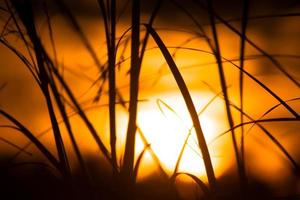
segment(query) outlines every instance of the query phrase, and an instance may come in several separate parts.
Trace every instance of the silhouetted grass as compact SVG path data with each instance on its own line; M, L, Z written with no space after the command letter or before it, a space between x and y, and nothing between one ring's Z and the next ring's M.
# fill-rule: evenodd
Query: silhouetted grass
M205 166L207 175L212 192L213 191L214 191L216 186L216 182L214 172L212 165L211 160L209 153L203 133L199 122L198 116L196 111L192 100L188 89L172 57L164 44L157 33L156 32L151 26L147 25L146 26L147 28L153 38L159 47L174 77L183 97L192 120L196 133L198 141L199 147L203 156Z
M137 130L136 124L138 104L137 104L139 88L139 78L141 65L140 67L139 62L139 57L140 35L140 0L133 0L131 8L131 23L132 27L131 34L131 51L130 74L130 90L129 115L125 146L123 164L121 171L122 186L124 189L124 194L125 199L130 199L134 197L133 193L133 189L135 181L134 168L135 143L136 130Z
M181 199L176 183L178 176L186 176L193 180L200 189L196 195L196 199L229 199L246 198L259 199L274 198L276 193L247 173L246 136L255 124L279 150L299 173L298 161L264 124L283 122L299 123L299 115L297 109L288 103L299 101L298 97L286 100L245 68L245 61L266 58L289 80L299 88L300 85L296 75L289 73L278 59L282 57L299 59L299 55L281 54L270 54L247 36L247 27L250 20L299 16L298 12L289 13L249 16L250 1L243 0L241 18L226 19L219 15L212 1L193 0L191 5L207 14L208 22L202 22L184 2L175 0L167 1L159 0L147 3L154 6L146 23L141 21L143 14L142 5L146 2L139 0L126 1L120 9L118 0L97 0L103 24L101 28L105 35L106 55L100 57L77 20L73 12L63 0L56 0L52 2L43 1L43 14L46 18L48 32L53 53L52 58L43 43L37 27L37 17L34 8L38 3L28 0L5 0L0 11L9 16L4 20L0 38L0 44L15 55L29 71L39 88L42 95L51 127L40 134L36 134L1 105L0 114L10 125L1 125L0 128L8 128L20 133L30 141L23 146L17 144L1 135L0 140L15 149L17 153L9 159L1 159L0 170L1 185L10 199L167 199ZM137 122L140 99L140 74L146 52L157 48L162 55L162 64L155 75L156 83L163 75L160 68L167 66L181 94L193 125L188 131L176 161L173 173L169 175ZM98 69L97 80L91 80L90 88L98 86L98 90L91 101L97 103L102 95L107 95L108 103L89 107L84 105L72 90L60 69L65 69L59 62L49 9L48 5L57 7L69 22L71 27L78 36ZM194 67L217 66L217 73L210 76L219 76L221 92L215 92L214 87L207 84L215 94L198 113L192 98L192 94L181 71L184 67L178 66L175 59L180 51L192 51L214 56L215 62L200 63ZM237 183L234 182L237 174L229 170L220 178L216 178L208 147L211 143L230 132L238 171ZM206 140L198 117L214 103L218 96L224 100L224 107L229 129L220 134L208 144ZM280 103L271 107L258 118L252 117L245 109L245 78L254 81L257 86ZM193 128L196 132L197 141L205 167L208 185L193 173L179 171L179 166ZM155 27L154 22L165 3L173 5L192 22L197 30L166 27ZM71 121L72 116L78 116L85 126L100 150L100 161L90 157L85 157L81 144L76 138L77 131ZM219 43L223 33L217 31L217 24L222 24L234 33L240 40L239 57L231 59L225 58ZM103 141L102 136L88 117L88 111L100 107L108 107L109 131L109 148ZM238 86L239 105L234 104L233 97L229 94L224 66L225 62L239 71ZM128 120L124 148L119 156L117 152L118 135L117 124L122 122L118 121L117 105L121 106L128 114ZM150 153L159 170L159 175L153 175L137 183L138 174L146 152ZM125 75L129 77L129 91L129 100L124 99L121 89L117 84L117 74L126 61L130 61L129 72ZM32 161L16 163L15 158L21 154L34 155L27 150L32 143L48 161L46 162ZM166 44L158 32L169 31L190 35L186 40L178 45ZM71 157L67 153L66 139L61 134L64 126L79 165L70 166ZM129 28L119 35L118 30L118 22L124 15L131 4ZM40 141L40 137L47 133L53 133L57 155ZM283 107L292 116L265 117L279 106ZM158 99L157 104L163 114L162 105L183 121L181 115L163 100ZM205 41L209 49L187 47L197 39ZM18 49L7 38L12 35L21 40L25 50ZM137 156L135 150L137 133L144 144L143 150ZM246 46L252 46L259 54L247 55ZM240 30L230 23L240 21ZM239 114L239 121L235 121L233 109ZM297 183L297 179L290 178L290 186ZM241 131L241 140L237 139L238 127ZM155 47L149 47L150 38L154 41ZM0 91L10 82L4 82L0 87ZM205 25L211 30L211 35L208 34ZM74 72L78 78L85 75ZM297 194L292 196L282 198L298 198ZM13 189L21 194L12 194ZM251 125L246 133L245 126ZM262 190L255 188L262 185ZM99 119L97 123L105 123ZM128 49L130 52L126 58ZM14 177L14 171L18 176Z
M242 70L240 70L239 80L240 86L239 84L240 100L240 106L241 110L240 115L240 120L242 124L244 122L243 118L244 102L243 104L244 90L244 76L243 72L244 66L245 46L245 41L246 29L248 21L248 10L249 4L248 0L244 0L243 3L242 15L241 24L241 42L240 53L240 67ZM247 189L247 182L246 177L245 166L244 139L244 126L242 126L241 129L241 143L240 147L241 155L241 167L244 172L244 176L243 185L244 185L243 190L244 195L248 195L245 193Z

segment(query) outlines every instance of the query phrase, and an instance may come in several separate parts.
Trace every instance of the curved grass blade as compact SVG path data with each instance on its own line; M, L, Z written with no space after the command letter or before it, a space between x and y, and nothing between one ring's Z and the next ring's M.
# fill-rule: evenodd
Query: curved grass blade
M284 147L266 128L262 125L259 123L254 123L247 131L247 133L249 133L253 126L256 125L267 135L270 139L283 153L288 159L297 171L300 169L298 164L297 163ZM243 111L237 106L232 102L230 102L230 106L231 106L235 109L241 113L250 120L253 121L255 121L251 116L244 111ZM214 142L222 136L225 134L223 133L212 139L209 143L210 144ZM210 86L210 85L205 82L202 82L207 86L208 86L211 91L216 94L218 93ZM222 98L224 97L220 94L217 95ZM272 107L273 108L276 106ZM292 100L294 100L293 98ZM297 100L296 98L295 100ZM279 105L281 105L280 103Z
M300 168L296 161L294 159L284 147L267 129L259 123L257 123L255 122L248 130L247 132L249 133L253 126L256 125L266 134L269 138L281 151L287 158L291 163L293 166L297 171L298 172L300 172ZM242 112L242 110L233 104L231 104L233 107L239 111L245 116L252 121L256 121L254 119L244 112Z
M12 116L5 112L4 110L0 109L0 114L11 122L17 126L17 128L15 127L13 128L19 131L31 141L43 154L50 162L51 163L55 166L58 171L62 172L63 169L61 165L48 149L35 137L29 129L28 129L20 122Z
M193 182L194 180L196 184L197 182L197 184L201 189L204 195L204 199L213 199L212 196L213 196L211 192L204 182L199 179L199 178L192 174L188 173L181 172L179 173L175 173L173 177L172 176L171 181L175 182L177 176L181 175L185 175L188 176L193 179Z
M300 119L296 118L281 117L281 118L279 117L277 118L269 118L265 119L253 120L245 122L242 124L238 124L233 127L233 129L236 129L241 127L242 126L254 124L263 123L281 122L293 122L300 121ZM226 134L232 130L229 130L231 129L227 130L220 134L214 139L211 141L214 141L220 137Z
M163 110L162 105L172 112L174 115L180 119L181 119L178 113L169 105L164 101L161 99L157 99L156 102L157 105L162 114L165 116L165 112Z
M203 156L205 166L208 179L210 186L212 191L214 191L216 186L216 181L209 153L205 140L200 124L197 113L194 106L193 102L187 87L178 69L178 68L173 59L167 48L163 42L160 37L152 27L146 24L145 25L145 26L160 49L173 75L185 101L187 107L194 125L199 145L199 147Z
M146 152L146 151L150 146L150 144L147 144L142 151L138 157L134 167L134 174L133 172L134 176L134 179L138 178L137 177L139 168L143 157Z
M180 151L179 155L177 159L173 173L172 177L173 176L178 172L179 165L181 161L186 145L188 145L188 140L192 132L192 129L195 127L191 127L189 130L183 145L182 146L182 147ZM211 104L219 95L220 94L216 94L201 110L202 111L198 112L198 116L200 116ZM196 150L195 153L198 153ZM192 149L194 150L193 147Z
M262 115L257 119L259 120L263 118L268 114L272 112L274 110L281 105L283 104L280 103L275 105L269 109ZM290 102L300 100L300 98L295 98L287 100L284 102ZM254 123L248 130L247 132L249 132L256 124Z
M31 152L27 151L21 147L17 145L5 138L0 136L0 140L5 143L17 149L22 153L24 153L30 156L34 155ZM0 125L0 128L9 128L14 129L16 130L17 128L13 126L7 125Z
M260 123L264 123L281 122L296 122L300 121L299 119L293 118L271 118L269 119L252 120L250 121L242 123L244 124L239 124L233 127L235 129L239 128L242 126L254 124L257 124L263 131L271 140L283 153L286 156L293 166L297 171L298 173L300 170L300 168L298 164L294 159L283 146L268 130L263 127ZM225 135L231 131L232 130L228 130L220 134L211 141L212 142L216 141L219 138ZM247 115L244 115L250 118L248 119L253 119Z

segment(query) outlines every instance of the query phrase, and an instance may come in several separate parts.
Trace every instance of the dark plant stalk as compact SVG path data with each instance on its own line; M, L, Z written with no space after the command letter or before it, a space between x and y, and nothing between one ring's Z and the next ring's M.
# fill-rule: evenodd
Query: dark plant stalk
M56 144L60 162L62 162L62 164L64 167L64 175L68 177L69 176L71 175L70 168L68 161L67 156L63 142L61 135L61 134L57 121L53 106L50 95L48 89L45 89L44 92L45 97L48 108L48 110L52 126L55 138Z
M110 132L110 136L111 154L114 173L116 173L118 167L117 166L116 145L116 115L115 104L116 100L116 96L115 69L115 55L116 57L115 48L116 26L116 0L111 0L110 10L111 22L110 20L111 29L110 27L111 33L110 40L109 59L109 67L108 65L109 71L109 100Z
M137 133L139 134L144 145L149 147L147 148L151 155L154 161L156 162L159 169L162 175L167 179L168 177L167 173L166 173L161 165L161 163L159 159L149 144L149 143L143 132L137 124ZM125 101L121 95L117 91L117 95L120 100L119 100L122 107L127 111L129 111L128 107L126 106Z
M40 43L38 38L37 37L38 40L37 45L38 43L39 50L43 56L38 61L40 60L43 65L43 59L45 59L45 60L51 69L48 70L52 71L62 86L65 90L67 94L77 111L79 115L85 123L88 128L90 132L94 138L105 158L111 163L111 159L109 153L106 148L102 141L99 137L96 130L95 129L87 117L70 89L68 85L59 73L57 69L54 66L51 60L47 54L41 43ZM39 82L43 82L41 80L45 80L39 77L39 81ZM42 88L42 83L40 83L40 87ZM45 70L43 67L42 70L44 69ZM40 77L40 72L39 75Z
M61 96L56 85L54 78L50 72L49 74L49 80L52 91L53 94L58 107L64 123L66 127L68 135L69 135L71 142L73 148L78 161L80 166L88 181L90 180L89 174L82 155L80 151L79 147L76 141L71 125L70 120L66 111L65 105L64 104L61 98ZM48 5L44 4L45 13L47 18L47 22L49 31L50 39L53 50L55 66L59 65L58 64L57 60L57 56L54 39L53 34L53 32L47 6ZM58 123L60 123L59 120Z
M131 58L130 81L130 95L129 114L129 118L127 134L125 147L124 164L124 171L127 173L133 170L134 151L135 139L135 133L137 129L136 123L137 111L138 88L139 76L140 70L146 47L149 36L149 32L147 31L144 39L142 45L140 56L139 55L139 25L140 21L139 20L140 15L139 0L133 1L132 6L132 33L131 54ZM162 1L158 0L155 5L154 11L152 13L149 22L152 25L160 7ZM131 176L131 172L127 175Z
M212 4L211 0L206 1L208 5L205 5L206 9L209 13L210 25L212 29L213 35L213 40L215 44L215 46L214 47L211 41L211 40L205 32L202 26L191 13L178 2L175 0L171 1L186 14L193 22L198 27L201 32L201 34L204 38L212 51L216 59L220 77L221 87L225 97L225 104L226 112L229 124L231 128L234 124L230 109L230 107L228 101L228 95L227 93L225 75L223 69L221 56L219 48L217 33L215 24L215 18ZM238 168L238 172L240 177L244 176L243 175L243 174L239 159L239 155L237 143L235 136L234 131L232 131L232 138L235 155ZM195 0L195 1L198 5L198 1ZM242 182L242 178L240 178L241 183Z
M124 184L128 184L129 191L131 189L135 181L133 171L134 160L135 144L135 137L137 128L136 124L137 114L137 105L139 86L139 75L140 71L139 60L139 55L140 23L140 0L132 0L132 25L131 48L131 57L130 80L130 91L129 114L129 118L126 139L125 147L124 160L122 171L122 175L125 180Z
M56 118L48 86L49 86L49 78L44 61L44 57L41 44L35 28L34 21L33 10L32 12L31 2L19 1L12 0L12 3L18 14L22 22L25 27L29 37L33 45L34 50L37 62L39 73L38 75L41 82L41 88L46 101L47 106L49 115L53 129L54 136L56 144L59 159L63 166L63 173L66 177L70 176L70 168L67 157L61 134Z
M138 172L142 159L146 152L146 151L150 146L150 144L148 144L148 146L147 144L139 155L137 159L136 163L134 167L134 179L136 179L138 174Z
M226 82L224 70L223 68L221 54L218 39L216 27L215 23L215 19L212 2L211 0L206 0L207 4L210 21L211 26L213 35L213 40L215 45L214 54L217 61L218 71L219 71L220 83L222 90L224 95L226 112L229 125L229 127L233 127L234 123L232 115L230 108L229 98L226 85L227 85ZM244 186L243 187L243 182L245 175L245 173L242 168L240 160L238 147L234 130L232 128L231 134L233 145L238 172L240 181L242 185L242 189Z
M129 119L125 145L124 162L122 170L122 175L126 185L128 183L128 188L126 192L129 192L132 190L132 186L135 181L135 169L137 170L139 168L134 168L134 159L135 137L137 129L136 121L137 115L137 105L139 86L139 76L141 65L147 42L150 33L146 33L142 46L140 57L139 56L139 46L140 30L139 26L140 22L140 4L139 0L133 0L132 5L132 20L131 53L131 57L130 80L130 92L129 115ZM149 23L152 24L160 6L161 0L157 1L157 2L151 17ZM128 195L133 196L131 195L128 193Z
M146 139L140 128L136 125L136 129L141 137L142 140L145 146L149 151L151 153L152 157L156 163L157 163L160 170L164 176L165 177L167 177L167 175L161 166L160 163L159 159L153 151ZM146 48L147 42L149 37L149 33L147 30L146 33L142 43L141 51L139 59L137 68L140 70L142 63L142 62ZM150 24L152 25L160 7L162 2L161 0L157 0L150 18L149 23ZM134 27L131 27L131 28L125 31L120 38L117 44L117 49L122 39L128 31L132 29ZM124 101L120 93L118 91L117 93L121 102L125 102ZM125 104L123 103L121 103L122 106L126 109L127 109ZM139 169L135 167L134 170L134 171ZM128 111L130 115L130 107L128 110ZM125 153L126 151L126 146L125 148ZM124 157L124 161L126 160Z
M68 85L55 67L54 68L52 63L50 66L55 76L63 87L79 115L83 121L86 125L92 135L98 146L100 150L109 163L112 164L111 161L111 157L109 152L106 148L104 144L98 135L96 130L93 125L90 121L86 115L84 111L81 107L73 93ZM47 60L50 62L50 59Z
M208 149L200 124L197 113L194 106L193 102L188 89L171 55L163 42L159 36L154 29L150 26L146 24L145 25L146 27L155 41L156 43L159 47L173 75L185 101L187 108L189 112L194 125L199 145L199 147L203 156L204 163L211 191L214 193L216 188L216 180Z
M116 36L116 1L114 0L111 1L111 5L108 7L111 9L106 12L105 7L103 0L97 0L100 7L103 18L106 38L106 42L108 57L108 71L109 93L109 113L110 135L110 140L111 154L114 178L118 172L117 160L116 149L116 112L115 108L116 96L115 70L116 50L115 42ZM108 12L110 15L110 21L109 21L108 16ZM109 22L111 24L109 29Z
M244 121L244 117L243 113L244 109L244 102L243 104L244 96L244 75L243 71L244 67L245 47L246 27L247 27L248 19L248 10L249 4L248 0L243 0L243 6L242 15L241 26L240 47L240 68L241 68L239 76L239 83L240 103L240 110L241 108L240 116L240 120L242 124ZM241 130L241 140L240 144L241 158L240 157L242 171L244 172L243 183L242 194L247 195L247 177L245 168L245 164L244 135L244 128L242 125Z
M73 148L76 156L78 160L80 166L88 181L90 181L90 177L82 155L80 151L80 149L76 141L71 125L70 120L66 111L65 105L64 105L60 95L53 76L51 76L50 83L51 88L57 105L59 109L61 115L63 119L63 121L66 127L68 135L69 135L71 142ZM56 122L59 123L59 121Z

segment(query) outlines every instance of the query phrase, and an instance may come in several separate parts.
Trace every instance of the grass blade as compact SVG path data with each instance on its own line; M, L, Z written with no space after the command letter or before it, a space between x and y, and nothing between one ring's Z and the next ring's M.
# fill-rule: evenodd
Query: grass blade
M53 129L54 136L57 150L60 161L64 167L64 174L67 178L70 174L70 167L68 161L67 156L64 145L61 135L60 129L57 122L56 117L51 99L50 93L48 88L49 84L49 77L47 73L46 68L44 61L43 48L38 36L35 28L33 12L31 2L20 1L12 0L12 3L22 22L26 29L28 35L33 45L34 50L38 66L39 73L38 75L41 82L41 89L43 93L47 106L49 115Z
M241 68L239 76L239 80L240 110L241 110L240 115L240 120L242 124L244 121L243 115L244 105L244 74L242 70L244 69L245 46L246 28L247 28L248 18L248 10L249 4L248 0L243 0L242 18L241 22L241 26L240 47L240 68ZM241 157L240 159L242 171L244 172L243 180L243 185L242 189L245 190L241 192L245 195L246 195L247 191L247 178L245 168L245 164L244 143L244 128L242 125L241 130L240 149L241 153Z
M296 122L300 121L300 119L294 118L283 117L279 118L271 118L255 120L248 121L243 123L244 124L239 124L235 125L232 129L236 129L241 127L241 126L257 124L262 123L267 123L284 122ZM212 142L224 135L230 132L232 130L230 129L220 134L212 140ZM299 168L298 166L295 168Z
M194 127L191 127L188 132L187 136L181 149L179 155L177 159L173 173L172 177L173 176L178 172L179 165L184 152L185 148L188 143L188 140L191 134L192 128ZM218 96L220 94L216 94L201 110L202 111L198 112L198 116L200 116L209 106Z
M187 107L194 125L199 145L201 151L203 156L206 171L211 190L215 192L216 185L216 181L209 153L205 140L200 124L197 113L195 109L194 105L187 87L171 55L163 42L159 36L154 29L150 26L146 24L146 27L160 49L173 75L185 101Z
M150 144L146 145L138 157L134 167L134 174L133 172L134 176L134 179L138 178L137 177L139 168L143 157L146 152L146 151L150 146Z
M5 143L19 150L21 152L19 153L24 153L30 156L32 156L32 153L28 151L27 151L21 147L17 145L5 138L0 136L0 140ZM0 125L0 128L9 128L17 130L19 129L13 126L7 125Z
M124 178L128 185L128 188L131 188L135 181L133 174L134 157L135 143L135 135L137 127L136 128L137 109L137 105L139 86L139 77L140 69L139 60L140 26L140 0L132 0L132 25L131 48L131 57L130 80L130 93L129 114L129 118L127 130L126 141L125 146L124 161L122 171L123 178Z
M252 128L256 125L262 130L267 137L278 147L291 163L297 172L299 172L300 168L296 161L293 158L280 142L262 125L259 123L253 123L252 126L247 130L248 134ZM250 120L252 121L256 121L251 116L244 111L243 111L237 106L232 102L230 102L230 106L231 106L235 109L241 113ZM219 138L225 134L229 132L230 131L226 131L226 133L223 133L214 138L213 139L210 143L210 144L214 142ZM269 113L267 112L274 109L278 106L282 104L277 104L267 111L266 113ZM217 93L211 86L205 83L203 84L205 84L213 91L211 92ZM300 100L297 98L293 99L289 100L291 101L296 100ZM266 115L264 115L257 120L259 120ZM219 94L219 95L222 99L224 97Z
M32 132L28 129L20 122L12 116L8 114L8 113L1 109L0 110L0 114L3 116L18 127L19 128L14 128L19 131L31 141L43 154L53 165L57 169L58 169L61 173L63 169L61 165L48 149L36 138Z
M110 32L109 63L109 67L108 65L109 71L108 73L109 77L109 103L110 131L110 135L111 155L112 159L113 169L116 173L118 167L117 167L116 146L116 113L115 109L116 97L116 93L115 72L115 58L116 54L115 49L116 27L116 0L111 0L110 10L111 28L110 26L111 34Z
M148 148L149 153L151 154L152 158L157 165L160 171L162 176L166 179L169 177L163 168L161 164L160 160L155 153L151 147L150 145ZM141 138L142 141L145 147L149 145L149 143L143 132L137 123L137 132ZM117 95L119 99L121 106L127 111L129 111L125 103L125 101L122 97L118 91L117 90Z
M110 9L108 12L110 15L110 20L108 19L107 14L103 0L98 0L98 3L101 9L102 17L103 15L104 26L106 38L106 42L108 57L108 71L109 93L109 113L110 135L110 142L113 173L115 177L118 172L117 160L116 149L116 113L115 109L116 97L116 85L115 76L116 46L115 42L116 38L116 1L114 0L111 1ZM110 22L110 28L108 27Z
M171 181L175 182L176 177L180 175L184 175L188 176L194 180L201 189L204 195L203 199L215 199L211 197L213 196L212 194L208 187L206 186L204 182L202 182L199 178L192 174L188 173L177 173L172 177Z
M213 39L215 47L212 49L217 63L219 74L220 79L220 83L224 97L225 101L225 105L227 118L229 125L229 127L233 127L234 123L230 107L228 92L227 91L225 75L222 63L222 59L219 44L217 32L215 23L215 19L212 2L211 0L206 0L207 4L209 17L212 31L213 35ZM235 156L239 178L241 185L242 189L244 187L245 172L241 164L238 147L235 134L234 129L232 129L231 134Z

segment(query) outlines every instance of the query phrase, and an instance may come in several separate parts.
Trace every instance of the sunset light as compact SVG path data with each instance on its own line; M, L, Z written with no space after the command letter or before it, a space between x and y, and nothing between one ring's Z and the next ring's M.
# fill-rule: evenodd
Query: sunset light
M226 1L208 0L58 0L0 0L0 199L57 200L218 200L231 200L300 199L300 152L299 148L300 112L300 33L299 24L300 3L293 0L278 1L272 0L230 0Z

